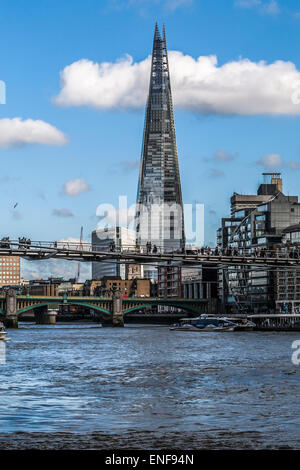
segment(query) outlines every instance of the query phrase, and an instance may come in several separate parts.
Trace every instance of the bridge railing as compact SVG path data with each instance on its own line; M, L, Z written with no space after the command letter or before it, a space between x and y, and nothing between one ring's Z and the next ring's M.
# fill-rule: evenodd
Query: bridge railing
M32 241L27 239L23 240L9 240L7 236L6 239L0 240L0 249L4 250L31 251L31 250L44 252L49 250L49 252L56 251L79 253L110 253L131 254L136 255L140 254L147 255L166 255L178 257L194 256L197 257L228 257L263 258L294 259L300 259L300 246L290 246L286 245L272 250L264 248L249 248L243 249L227 247L223 249L204 247L196 249L180 249L169 252L163 251L162 247L155 245L123 245L120 247L114 244L105 247L101 244L93 244L86 242L64 240L52 241Z

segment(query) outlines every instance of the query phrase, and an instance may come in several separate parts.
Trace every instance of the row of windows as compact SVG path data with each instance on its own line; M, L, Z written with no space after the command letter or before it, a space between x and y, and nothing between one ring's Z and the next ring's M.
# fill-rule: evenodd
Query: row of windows
M17 272L0 272L0 277L6 277L14 275L18 275L16 276L20 277L20 274Z
M3 261L0 260L0 266L6 265L13 266L19 266L19 263L10 261L11 262Z

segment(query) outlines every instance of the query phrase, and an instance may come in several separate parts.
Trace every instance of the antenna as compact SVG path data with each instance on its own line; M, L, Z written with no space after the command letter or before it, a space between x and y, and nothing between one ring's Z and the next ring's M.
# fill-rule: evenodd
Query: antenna
M79 250L83 251L82 250L83 246L82 247L83 231L83 226L81 226L80 235L80 239ZM76 282L79 282L80 275L80 271L81 265L80 261L78 262L77 273Z

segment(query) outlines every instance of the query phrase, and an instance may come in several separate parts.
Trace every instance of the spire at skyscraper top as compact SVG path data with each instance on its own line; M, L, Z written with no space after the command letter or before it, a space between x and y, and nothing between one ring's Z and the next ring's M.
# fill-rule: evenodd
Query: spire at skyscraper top
M165 24L163 24L163 29L162 27L163 35L161 36L158 26L158 24L156 21L155 25L154 36L154 40L158 40L163 41L165 42L166 38L165 29Z
M163 25L163 35L161 36L157 23L155 24L153 44L152 59L151 73L150 82L150 91L152 86L167 85L170 89L169 78L169 72L167 52L166 38L165 29L165 25Z
M161 39L159 30L157 22L155 24L154 39L154 40Z

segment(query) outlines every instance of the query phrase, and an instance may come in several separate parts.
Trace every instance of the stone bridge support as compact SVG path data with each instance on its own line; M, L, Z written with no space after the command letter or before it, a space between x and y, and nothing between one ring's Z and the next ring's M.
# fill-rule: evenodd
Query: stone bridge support
M109 327L113 326L113 320L112 315L109 315L101 312L101 314L99 311L98 316L99 314L97 322L101 323L102 327Z
M113 309L112 313L113 321L113 327L124 327L124 320L122 308L122 295L120 291L115 291L113 294L112 298L113 302Z
M34 311L36 324L45 325L52 325L56 324L56 321L57 311L52 309L48 309L48 307L39 307L41 308L36 308Z
M18 328L17 304L16 291L13 289L9 289L6 294L5 304L5 308L6 314L4 319L4 323L7 328Z

